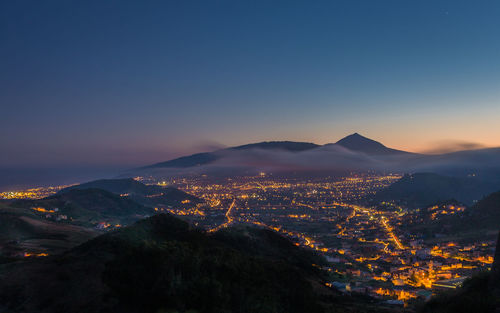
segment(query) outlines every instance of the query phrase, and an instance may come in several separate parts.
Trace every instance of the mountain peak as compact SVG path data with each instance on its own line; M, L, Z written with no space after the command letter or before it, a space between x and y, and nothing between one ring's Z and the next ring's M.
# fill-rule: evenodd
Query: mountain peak
M384 154L405 153L402 151L391 149L387 147L381 143L363 136L356 132L352 134L347 136L336 142L336 144L353 151L361 152L369 154Z
M336 144L343 146L352 150L360 150L359 148L363 148L361 150L363 150L368 147L370 147L374 148L375 147L384 148L386 147L382 144L376 141L363 136L358 133L354 133L352 134L347 136L343 138L336 142Z

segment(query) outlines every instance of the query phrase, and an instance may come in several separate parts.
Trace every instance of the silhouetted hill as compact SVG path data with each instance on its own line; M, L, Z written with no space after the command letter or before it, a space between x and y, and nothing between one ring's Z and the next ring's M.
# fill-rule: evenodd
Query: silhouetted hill
M22 200L14 202L11 206L29 209L34 207L42 209L41 215L51 214L66 215L69 222L88 226L96 224L100 222L106 222L120 224L125 224L138 219L142 216L152 214L154 211L129 199L101 189L74 189L39 200Z
M479 201L469 209L466 213L466 219L462 222L461 229L472 229L485 231L492 230L498 230L500 223L500 191L491 194L485 197Z
M168 161L158 163L148 166L144 167L145 169L150 168L185 168L203 165L211 163L217 160L218 156L214 153L207 152L205 153L199 153L170 160Z
M304 151L319 147L321 146L313 143L303 142L281 141L270 141L268 142L263 142L251 144L248 144L231 148L229 149L238 150L256 149L271 150L281 150L293 152Z
M145 169L150 168L184 168L204 165L212 163L222 157L226 153L236 150L249 150L253 149L268 150L276 150L292 152L298 152L313 149L320 146L313 143L285 141L270 141L268 142L263 142L243 145L220 150L213 152L199 153L188 156L178 158L164 162L158 163L145 167Z
M325 312L327 307L339 307L345 299L322 285L323 273L314 264L322 265L323 260L313 253L297 247L287 240L268 230L252 228L227 229L211 235L207 235L172 216L161 214L138 222L131 226L100 236L60 256L0 267L0 311L5 312L222 312L271 312L282 313ZM335 312L363 312L363 303L352 301L352 309L343 307Z
M486 195L496 190L497 186L493 184L472 178L451 177L432 173L417 173L406 175L385 189L378 192L374 197L374 201L389 201L391 200L402 201L411 206L424 207L428 206L440 201L455 199L468 205L472 205L476 201L482 198Z
M65 193L72 190L79 189L100 189L117 194L125 194L129 193L143 195L148 195L157 193L161 192L163 188L159 186L151 185L146 185L142 183L131 178L127 178L123 179L102 179L76 185L71 186L63 189L58 193L60 194Z
M483 217L487 218L490 222L500 222L500 190L487 196L475 204L471 209L471 213L479 218ZM496 223L498 226L500 224Z
M61 190L58 194L61 195L73 190L82 190L91 188L95 188L105 190L115 194L124 196L144 205L152 207L159 206L173 206L181 204L183 201L188 200L193 203L201 203L202 200L194 196L172 187L163 187L155 185L147 185L130 178L126 178L124 179L103 179L72 186Z
M335 144L356 152L362 152L368 154L378 155L401 154L410 154L407 152L403 151L389 148L378 142L360 135L359 133L354 133L336 142Z

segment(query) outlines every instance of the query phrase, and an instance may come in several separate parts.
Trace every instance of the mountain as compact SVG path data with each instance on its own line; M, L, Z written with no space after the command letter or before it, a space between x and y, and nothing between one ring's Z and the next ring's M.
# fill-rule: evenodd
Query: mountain
M378 142L360 135L359 133L354 133L336 142L335 145L339 145L352 151L361 152L366 154L377 155L405 154L410 154L407 152L393 149L389 148Z
M378 192L372 199L376 201L389 201L393 200L405 202L409 205L417 207L426 207L438 202L453 199L457 200L465 204L470 205L492 192L498 189L498 184L486 182L475 178L445 176L433 173L416 173L406 175L388 187Z
M251 144L248 144L231 148L228 149L239 150L259 149L266 150L279 150L293 152L297 152L310 150L321 146L313 143L303 142L281 141L270 141L268 142L263 142Z
M151 207L162 206L175 206L187 201L191 203L199 203L204 202L200 199L173 187L163 187L155 185L147 185L130 178L123 179L103 179L72 186L61 190L58 194L61 195L74 190L95 189L101 189L133 200L143 205Z
M240 151L257 149L258 150L272 150L292 152L298 152L313 149L320 146L313 143L285 141L269 141L267 142L263 142L243 145L219 150L212 152L199 153L174 159L164 162L157 163L149 166L144 167L144 169L155 168L186 168L204 165L212 163L218 160L231 151Z
M324 147L338 146L351 151L371 155L411 155L411 153L406 152L385 147L380 143L362 136L356 133L339 140L336 144L319 145L312 143L304 142L282 141L272 141L249 144L219 150L212 152L199 153L174 159L144 167L142 170L161 168L192 168L212 164L220 160L228 159L241 156L235 152L247 151L262 151L292 153L299 154L303 152L315 151L319 148ZM253 163L259 163L257 159L262 157L262 154L255 154ZM328 152L324 155L328 159Z
M408 152L394 149L387 147L381 143L363 136L358 133L354 133L341 139L335 143L321 145L305 142L278 141L262 142L195 154L186 156L136 169L123 173L122 177L143 176L149 176L161 178L203 175L227 177L240 175L249 176L264 172L279 175L320 175L333 176L354 171L366 171L404 173L432 172L443 175L460 177L475 176L484 180L495 181L500 184L500 148L492 148L431 155Z
M199 166L211 163L219 159L215 153L205 152L207 153L199 153L191 155L178 158L164 162L158 163L144 167L143 169L154 168L185 168Z
M269 230L250 227L230 228L208 235L169 215L159 214L122 229L100 236L62 255L23 262L19 262L0 267L0 311L5 312L188 312L218 312L249 313L272 312L281 313L326 312L333 308L341 308L342 312L367 312L362 308L371 306L366 300L362 301L339 295L334 291L324 286L325 273L318 268L325 262L312 252L295 246L288 240Z

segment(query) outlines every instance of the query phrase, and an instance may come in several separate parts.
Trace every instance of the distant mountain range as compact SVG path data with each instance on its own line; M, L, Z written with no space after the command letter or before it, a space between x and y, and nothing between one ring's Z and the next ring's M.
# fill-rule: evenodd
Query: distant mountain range
M291 153L308 151L317 149L323 147L327 147L338 146L352 151L364 153L368 155L383 155L406 154L411 154L407 152L389 148L378 142L360 135L361 134L355 133L344 138L333 144L319 145L312 143L305 142L279 141L261 142L223 149L212 152L199 153L174 159L167 161L158 163L144 167L144 169L157 168L187 168L209 164L223 158L229 153L233 151L258 150L282 151Z
M473 176L480 180L500 182L500 148L494 148L464 151L441 154L421 154L398 150L386 146L381 143L358 134L354 133L334 143L322 145L305 142L279 141L262 142L189 155L131 170L119 177L148 176L166 178L165 177L204 174L218 176L252 175L261 172L287 175L291 173L295 175L330 175L343 174L355 171L365 171L411 173L426 172L449 176L464 177Z

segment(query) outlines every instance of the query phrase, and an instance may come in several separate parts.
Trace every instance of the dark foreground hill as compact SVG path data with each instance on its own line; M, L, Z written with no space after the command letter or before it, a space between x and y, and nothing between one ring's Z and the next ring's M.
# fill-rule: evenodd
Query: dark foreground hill
M476 201L495 191L499 188L498 184L490 183L473 178L445 176L433 173L416 173L406 175L385 189L377 193L374 197L374 201L387 201L394 200L403 202L411 206L424 207L431 205L437 202L454 199L471 206Z
M324 273L319 269L324 260L312 253L297 247L286 239L268 230L244 227L224 230L208 235L169 215L161 214L138 222L131 226L98 237L62 255L35 260L13 263L0 266L0 312L240 312L270 312L297 313L332 312L331 308L337 308L336 312L364 312L370 305L365 301L351 301L323 286Z
M124 179L105 179L97 180L73 186L63 189L58 193L61 195L73 190L94 189L101 189L119 195L125 196L143 205L152 207L159 206L175 206L180 204L187 200L191 203L199 203L203 201L194 196L172 187L163 187L155 185L146 185L131 178L126 178Z

